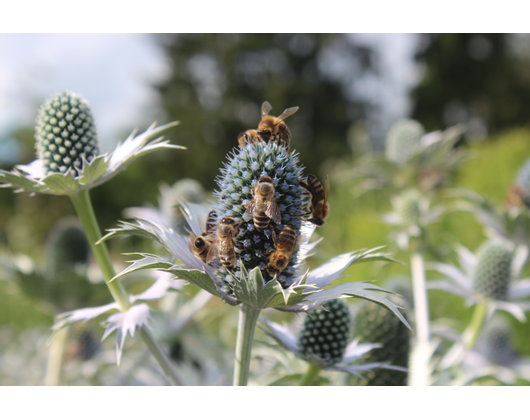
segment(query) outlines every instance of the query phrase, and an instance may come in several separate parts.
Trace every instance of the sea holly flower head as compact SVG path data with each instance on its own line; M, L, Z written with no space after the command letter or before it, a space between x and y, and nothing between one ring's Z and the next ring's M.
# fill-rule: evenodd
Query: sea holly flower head
M359 338L361 343L380 343L382 347L372 350L366 358L365 362L384 362L407 369L409 365L409 358L411 333L402 323L381 307L372 303L367 303L355 314L354 325L354 335ZM386 386L406 386L408 377L407 372L384 369L375 369L365 374L362 378L350 378L350 385Z
M64 91L50 96L40 108L36 124L36 141L37 159L28 165L18 165L12 172L0 170L0 187L12 187L17 192L41 193L59 195L71 195L94 187L107 181L139 157L156 150L172 148L182 149L183 147L170 144L161 137L148 141L168 128L175 126L178 122L172 123L156 128L154 124L139 136L134 132L110 154L100 154L97 133L91 111L87 101L77 94L69 91Z
M387 255L377 252L380 248L350 252L338 256L312 271L304 269L305 260L317 243L309 241L315 225L303 219L307 201L298 181L302 178L302 170L296 154L286 152L284 148L275 143L259 142L236 148L229 158L218 181L220 189L215 194L219 200L213 207L216 213L215 224L224 218L233 218L238 227L233 239L235 258L235 264L229 269L224 268L217 259L208 264L192 252L189 247L190 235L181 233L163 223L139 218L132 222L124 222L117 228L110 231L102 240L123 234L136 234L159 241L169 252L170 258L155 255L138 253L140 259L116 276L116 278L137 270L148 268L161 269L198 286L232 305L237 305L243 302L257 309L276 308L284 311L303 312L322 308L322 304L329 300L348 297L357 297L378 302L393 312L406 324L397 306L380 294L388 291L366 282L343 283L330 288L330 284L341 276L342 271L354 263L377 260L392 261ZM253 191L261 177L267 177L272 181L275 191L274 200L280 214L280 223L271 219L267 228L257 229L253 217L244 217L250 203L254 198ZM275 240L287 225L296 232L296 243L287 265L278 275L272 275L267 269L271 256L276 250ZM205 231L207 217L212 209L182 201L181 206L191 230L198 237ZM212 232L212 237L217 241L217 232Z
M490 315L496 310L503 310L509 312L522 322L526 320L524 312L530 308L530 302L522 300L530 296L530 278L518 279L527 255L527 250L523 247L514 248L508 243L491 240L482 245L476 255L461 245L456 248L461 268L449 264L439 263L430 264L431 268L446 276L448 280L428 281L428 288L444 290L464 298L469 306L482 302L486 303Z
M402 191L411 185L418 185L419 189L424 192L434 190L442 186L448 177L465 157L464 153L454 147L464 130L462 126L454 126L443 131L436 131L425 134L424 128L419 122L412 120L400 120L391 127L387 136L384 155L364 155L358 162L352 173L353 177L361 180L355 188L356 196L370 190L388 188L396 192Z
M448 210L446 206L441 204L431 206L430 200L423 194L419 191L415 189L409 189L404 191L400 194L391 198L393 211L384 215L382 220L386 223L394 227L392 234L392 240L396 242L401 249L408 249L411 238L416 238L422 236L422 233L428 225L435 222Z
M368 362L367 354L382 346L378 343L359 343L359 337L350 342L351 322L351 313L343 300L335 299L323 303L323 309L311 310L306 316L302 329L297 336L289 326L279 324L266 320L262 320L262 330L276 341L284 348L290 351L299 358L326 370L347 372L360 377L359 372L377 368L405 371L407 369L384 362ZM365 363L357 364L362 358Z

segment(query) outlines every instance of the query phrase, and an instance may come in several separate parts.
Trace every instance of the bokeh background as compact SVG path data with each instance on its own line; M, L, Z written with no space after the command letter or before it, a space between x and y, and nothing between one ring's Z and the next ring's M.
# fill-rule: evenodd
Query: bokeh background
M322 178L331 173L330 220L318 233L325 237L311 263L313 267L339 253L386 244L399 260L399 250L388 239L390 229L382 221L382 214L391 209L388 193L374 192L356 198L348 171L363 154L382 152L386 134L393 123L402 118L416 118L429 132L462 123L467 128L457 147L467 150L470 156L450 180L452 186L471 188L500 206L521 165L530 157L530 35L524 34L148 34L0 34L0 168L8 170L34 160L34 122L39 106L50 93L66 89L82 94L90 103L98 126L102 151L110 151L135 128L145 129L155 120L162 123L178 120L182 123L165 136L188 150L153 154L137 161L116 178L91 192L101 227L108 230L124 219L123 208L157 203L160 183L172 184L185 177L197 180L208 194L216 188L215 180L226 154L237 145L237 134L258 124L263 100L271 102L274 116L291 106L301 107L289 120L293 148L298 152L307 172ZM0 374L0 384L42 384L47 350L44 346L58 308L38 294L27 293L13 277L10 266L44 266L47 259L44 245L54 224L75 212L67 197L15 194L9 189L0 189ZM485 238L484 230L471 215L460 212L449 215L432 230L442 250L459 242L474 251ZM454 319L456 327L463 331L472 313L462 301L442 291L429 293L432 318ZM228 348L234 344L237 311L217 303L209 303L201 329L215 337L221 325L230 325L221 339ZM362 280L377 280L379 284L408 275L408 267L367 265L351 268L348 272ZM508 317L514 331L514 344L521 355L530 355L529 326ZM69 384L84 384L95 375L72 351ZM125 263L122 254L146 245L134 237L109 243L117 265ZM137 382L158 383L156 374L147 370ZM131 341L131 367L139 357L146 357ZM115 378L116 370L109 355L107 378ZM175 357L184 357L181 343L173 348ZM111 297L101 294L97 304L107 303ZM99 324L93 323L94 337L100 337ZM130 282L127 287L142 289L141 282ZM106 382L106 376L98 377L92 383ZM122 372L123 379L123 383L133 380ZM91 280L98 283L97 272Z

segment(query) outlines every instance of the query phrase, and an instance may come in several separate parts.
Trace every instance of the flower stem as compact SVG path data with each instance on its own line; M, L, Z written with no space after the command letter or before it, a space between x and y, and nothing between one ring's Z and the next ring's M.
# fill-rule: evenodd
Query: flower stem
M473 348L478 338L480 333L486 317L487 307L485 303L478 303L475 308L470 324L464 333L464 345L467 350Z
M45 386L56 386L60 385L60 376L62 368L62 364L68 333L68 325L53 334L51 341L46 372L45 382Z
M254 308L244 303L241 303L239 309L239 315L238 332L236 346L233 385L236 386L246 386L248 382L252 347L255 329L260 312L260 310Z
M308 363L308 368L305 374L301 380L299 386L312 386L318 377L321 370L321 368L311 363Z
M78 193L69 196L71 199L82 225L93 253L101 270L110 292L122 312L127 311L131 306L129 298L119 278L110 283L108 283L115 275L115 273L109 253L105 243L95 244L102 237L92 206L88 190L83 190ZM173 385L184 385L167 357L146 327L140 329L140 335L160 365L169 382Z
M429 365L430 361L429 318L428 297L427 297L425 273L423 255L419 252L414 252L411 256L411 271L413 287L414 310L416 325L416 335L411 356L411 364L413 367L409 375L409 384L412 386L428 386L430 383L430 372Z

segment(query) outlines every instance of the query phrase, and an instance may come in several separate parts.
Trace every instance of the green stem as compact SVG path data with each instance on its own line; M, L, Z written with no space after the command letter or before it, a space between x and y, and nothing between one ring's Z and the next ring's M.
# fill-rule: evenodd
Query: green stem
M470 324L464 333L464 342L465 348L469 350L474 347L481 331L486 317L487 307L486 303L478 303L475 308Z
M109 253L105 243L95 244L102 236L91 202L88 190L84 190L70 196L88 240L93 253L100 268L107 285L112 296L119 306L121 312L127 311L131 306L129 298L124 288L119 279L109 282L115 275L115 273ZM182 381L159 345L146 327L140 328L140 335L160 365L169 382L173 385L183 385Z
M68 335L68 325L53 334L51 341L46 372L45 382L45 386L56 386L60 385L60 378L62 367L62 363L66 344Z
M242 302L239 307L239 315L238 332L236 346L234 371L233 384L235 386L246 386L248 382L252 347L255 329L260 312L260 310L254 308Z
M319 375L321 370L321 368L311 363L308 363L308 368L299 385L300 386L312 386Z

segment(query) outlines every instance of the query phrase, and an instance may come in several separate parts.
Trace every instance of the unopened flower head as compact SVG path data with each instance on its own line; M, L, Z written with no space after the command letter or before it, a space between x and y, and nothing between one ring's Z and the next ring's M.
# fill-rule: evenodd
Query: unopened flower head
M502 242L489 241L482 245L477 254L477 262L474 272L474 283L475 291L489 298L500 300L506 300L511 276L512 253Z
M418 225L421 214L420 203L421 198L420 193L416 190L408 190L398 197L398 198L395 202L395 211L400 221L403 226Z
M421 137L425 134L425 130L421 124L415 120L405 119L397 122L392 126L386 138L386 143L385 152L388 159L402 165L406 163L414 153L416 148L420 142Z
M46 174L59 172L64 173L69 169L74 170L74 176L83 167L83 157L88 163L99 154L98 139L92 113L87 101L78 94L68 91L64 91L52 95L46 100L39 110L36 122L36 144L37 156L42 162Z
M275 143L268 144L261 142L240 148L229 160L222 171L222 176L218 179L219 191L215 193L219 199L216 209L218 221L226 217L233 217L239 224L239 234L235 239L241 249L238 253L238 258L242 260L248 270L259 266L266 281L274 278L266 269L271 253L275 246L271 229L275 230L276 238L284 225L291 224L299 235L302 222L301 216L303 212L304 203L302 196L302 189L298 183L302 176L302 168L299 164L297 155L286 152L284 148ZM268 228L260 230L255 227L254 217L244 221L244 214L251 201L257 199L253 191L261 177L271 177L276 195L272 197L281 214L281 223L277 224L271 219ZM298 259L294 254L290 259L288 265L278 276L278 280L284 287L288 287L291 283L296 270ZM230 276L221 268L220 277L225 278ZM233 271L237 278L240 268L236 267Z
M485 347L485 356L493 363L499 365L510 365L517 357L517 352L513 345L511 338L510 326L507 322L501 319L494 319L492 323L487 327L484 341Z
M354 325L354 335L358 337L361 343L367 342L372 343L378 343L382 346L371 351L366 362L387 362L404 368L408 368L410 331L396 319L392 316L388 316L388 311L374 303L367 303L356 315ZM351 383L357 385L382 386L403 386L407 385L407 372L378 369L366 373L363 378L350 378Z
M299 347L302 354L309 359L313 356L321 360L326 365L330 365L335 364L341 361L349 341L351 322L351 315L345 302L339 299L335 299L325 302L322 306L326 309L320 309L309 312L306 317L299 339Z

